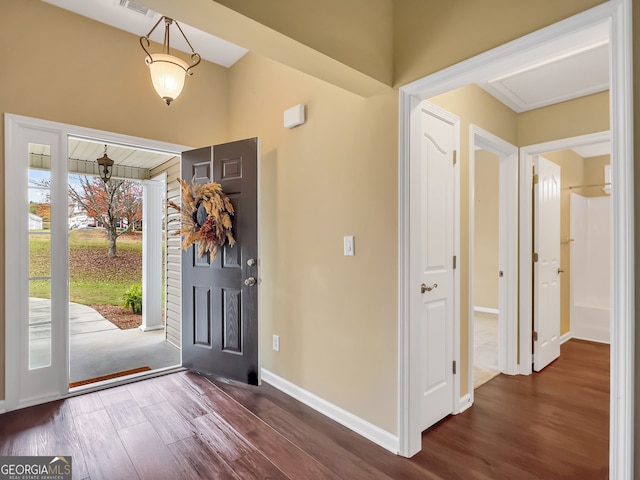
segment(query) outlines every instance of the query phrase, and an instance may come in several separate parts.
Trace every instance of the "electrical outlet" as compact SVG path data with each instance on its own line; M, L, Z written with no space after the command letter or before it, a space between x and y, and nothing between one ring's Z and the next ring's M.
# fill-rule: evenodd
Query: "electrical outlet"
M274 334L272 338L272 346L274 351L279 351L280 347L280 345L279 336Z

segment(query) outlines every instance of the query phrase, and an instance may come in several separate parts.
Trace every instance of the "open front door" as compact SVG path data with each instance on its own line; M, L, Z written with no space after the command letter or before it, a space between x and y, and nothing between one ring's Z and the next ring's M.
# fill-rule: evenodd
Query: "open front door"
M234 206L233 231L236 242L234 246L224 245L212 261L207 253L198 259L196 244L182 253L182 351L183 365L187 368L206 374L218 375L252 384L258 384L259 378L258 357L258 329L257 306L258 289L257 240L257 174L258 138L245 140L188 151L182 154L181 177L188 182L204 183L218 182Z
M559 166L539 156L535 160L534 168L538 179L534 186L534 251L537 255L537 262L534 255L534 370L539 371L560 356L560 216L561 170Z

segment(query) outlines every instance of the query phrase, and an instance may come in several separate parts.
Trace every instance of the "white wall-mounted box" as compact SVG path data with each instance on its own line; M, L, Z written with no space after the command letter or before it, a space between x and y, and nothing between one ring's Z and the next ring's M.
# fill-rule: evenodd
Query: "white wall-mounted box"
M284 128L293 128L300 125L305 123L305 105L299 104L284 111Z

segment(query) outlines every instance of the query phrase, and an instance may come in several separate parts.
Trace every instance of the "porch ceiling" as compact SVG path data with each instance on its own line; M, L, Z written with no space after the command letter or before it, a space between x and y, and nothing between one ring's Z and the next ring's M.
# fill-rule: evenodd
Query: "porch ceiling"
M174 155L156 151L135 148L119 145L107 145L107 154L114 162L114 171L113 176L117 178L141 179L148 179L150 170L174 158ZM98 175L98 166L96 160L104 154L105 143L80 139L70 138L68 146L69 173L89 175ZM29 144L30 167L36 169L50 169L50 147L47 145Z

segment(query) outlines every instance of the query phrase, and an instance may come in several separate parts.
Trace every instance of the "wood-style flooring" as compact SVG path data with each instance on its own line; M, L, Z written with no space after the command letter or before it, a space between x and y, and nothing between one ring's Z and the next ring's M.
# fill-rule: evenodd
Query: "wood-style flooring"
M423 434L423 451L411 459L397 457L267 385L252 387L184 372L151 379L0 415L0 455L72 455L75 479L119 479L349 479L606 479L608 474L608 409L609 347L574 340L563 345L561 358L538 374L526 377L500 375L475 391L475 405L460 415L449 417Z

